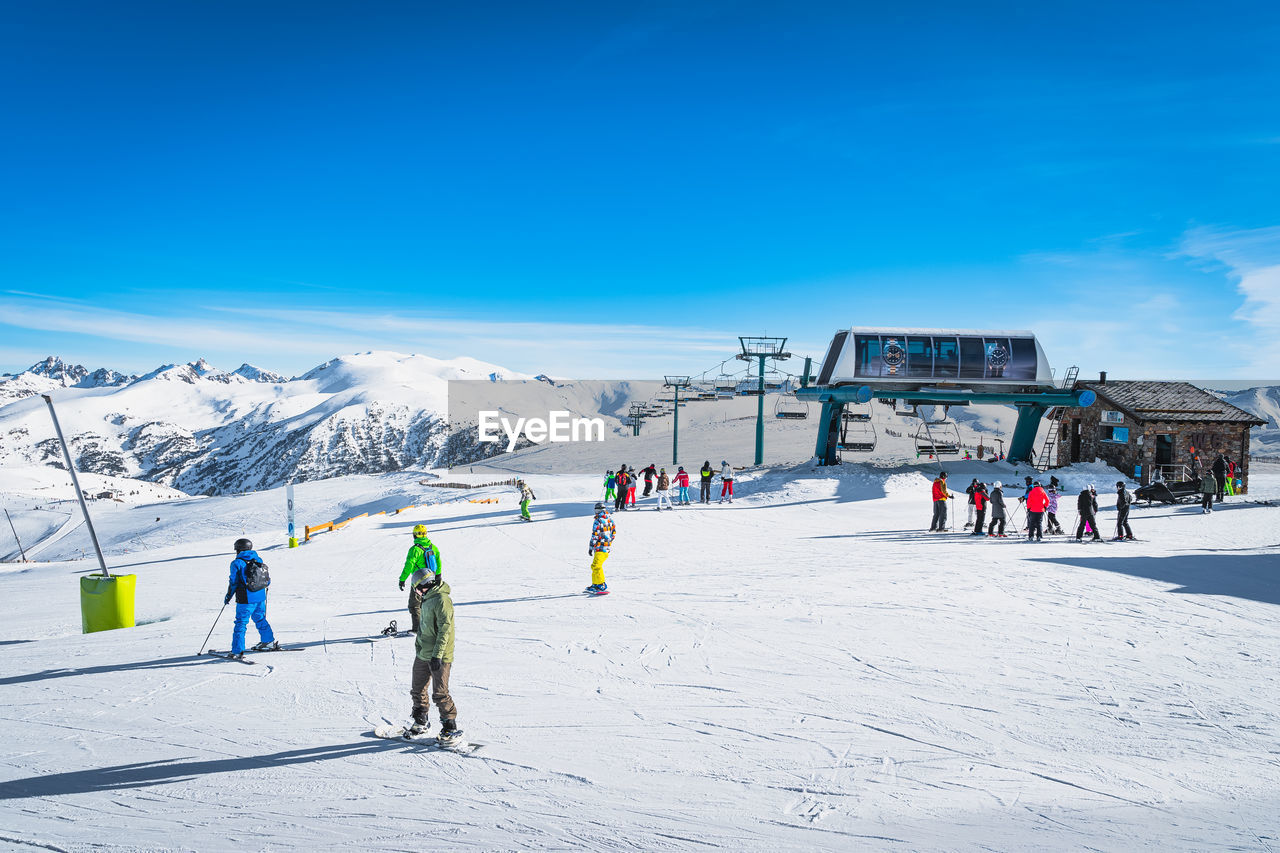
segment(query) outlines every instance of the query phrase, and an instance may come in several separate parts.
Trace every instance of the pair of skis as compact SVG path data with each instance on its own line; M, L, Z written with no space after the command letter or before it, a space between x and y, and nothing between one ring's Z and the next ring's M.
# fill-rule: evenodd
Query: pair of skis
M231 652L226 650L221 650L209 649L204 654L221 658L225 660L234 661L250 665L256 664L256 661L247 657L233 657ZM301 652L306 650L305 648L295 647L279 647L281 648L256 650L252 649L246 649L245 654L252 654L282 652Z

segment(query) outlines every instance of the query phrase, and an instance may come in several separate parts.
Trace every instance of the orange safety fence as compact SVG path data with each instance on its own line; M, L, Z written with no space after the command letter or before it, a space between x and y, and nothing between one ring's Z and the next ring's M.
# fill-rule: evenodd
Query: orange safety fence
M305 526L305 534L304 541L309 541L310 537L314 534L328 530L333 530L334 528L332 522L314 526Z
M487 498L485 499L469 499L467 502L475 504L496 504L499 502L497 498Z

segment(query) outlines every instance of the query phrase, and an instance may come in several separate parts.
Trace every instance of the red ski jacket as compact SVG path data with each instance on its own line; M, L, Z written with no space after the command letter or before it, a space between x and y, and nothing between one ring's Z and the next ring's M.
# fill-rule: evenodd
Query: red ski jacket
M1042 487L1037 485L1029 493L1027 497L1027 507L1029 512L1043 512L1048 508L1049 500L1047 493Z

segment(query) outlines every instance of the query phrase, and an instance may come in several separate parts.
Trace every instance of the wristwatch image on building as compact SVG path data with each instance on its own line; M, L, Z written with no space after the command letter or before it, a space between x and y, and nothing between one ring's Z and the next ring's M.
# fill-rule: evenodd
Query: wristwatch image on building
M890 376L897 375L900 367L905 363L906 357L906 352L898 343L895 339L889 339L886 344L882 353L882 361L888 368L888 373Z
M990 377L1003 377L1005 369L1009 360L1009 350L1002 344L996 343L989 350L987 359Z

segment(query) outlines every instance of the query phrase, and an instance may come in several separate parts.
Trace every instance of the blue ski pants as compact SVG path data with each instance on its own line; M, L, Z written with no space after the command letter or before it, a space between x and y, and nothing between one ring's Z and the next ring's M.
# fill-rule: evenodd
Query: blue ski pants
M274 640L273 631L266 618L266 600L258 602L246 603L237 603L233 631L231 652L237 654L245 650L245 637L248 622L252 619L262 641L270 643Z

